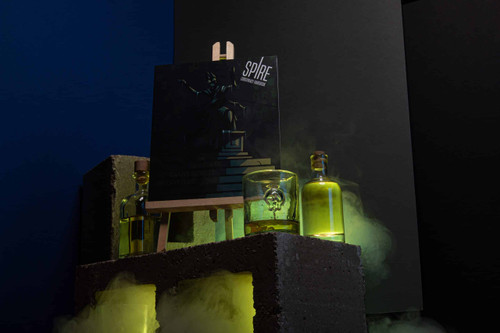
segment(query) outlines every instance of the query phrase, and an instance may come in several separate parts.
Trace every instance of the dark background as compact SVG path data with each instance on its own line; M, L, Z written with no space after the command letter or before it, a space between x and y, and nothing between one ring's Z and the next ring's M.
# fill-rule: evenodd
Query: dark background
M0 329L10 332L50 332L54 317L71 313L78 213L78 190L83 174L110 154L149 155L154 65L171 63L173 52L173 32L172 1L53 1L49 2L27 1L0 1L0 110L3 124L0 134L2 156L0 169L2 232L0 288ZM496 325L496 313L500 275L497 244L499 213L499 197L496 178L500 103L495 94L499 90L500 64L499 28L500 4L497 0L470 1L462 0L417 0L403 6L408 83L417 201L425 315L459 332L481 331L490 324Z
M409 99L414 159L423 285L424 314L455 328L460 332L483 332L496 330L499 289L500 285L500 265L498 243L500 195L498 189L500 108L498 93L500 89L500 2L492 0L480 1L454 0L419 0L404 5L403 10Z

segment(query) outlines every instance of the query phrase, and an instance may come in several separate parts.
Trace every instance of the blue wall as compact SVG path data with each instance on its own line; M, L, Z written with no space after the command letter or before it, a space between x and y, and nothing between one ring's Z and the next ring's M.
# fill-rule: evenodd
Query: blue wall
M154 65L171 63L173 54L173 0L73 1L55 0L51 1L19 0L0 2L0 108L2 129L0 133L0 178L1 182L0 207L1 218L0 273L0 330L16 332L33 331L39 332L50 331L54 317L72 313L73 282L77 255L77 228L79 209L79 189L83 174L111 154L149 155Z

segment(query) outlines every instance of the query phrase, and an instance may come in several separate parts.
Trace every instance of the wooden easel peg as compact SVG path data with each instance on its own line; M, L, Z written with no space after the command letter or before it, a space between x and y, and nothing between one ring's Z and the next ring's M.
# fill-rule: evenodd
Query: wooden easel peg
M226 52L225 54L221 54L221 49L220 51L221 46L220 42L217 42L213 44L212 49L212 61L229 60L235 59L234 58L234 45L231 41L226 41Z

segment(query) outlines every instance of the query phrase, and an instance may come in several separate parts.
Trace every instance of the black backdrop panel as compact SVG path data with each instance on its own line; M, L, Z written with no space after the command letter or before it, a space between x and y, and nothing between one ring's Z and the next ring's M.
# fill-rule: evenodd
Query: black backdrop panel
M392 234L391 252L385 253L388 266L379 282L368 286L366 301L368 313L396 312L422 308L419 254L406 80L401 10L400 0L297 1L240 0L234 1L180 0L175 2L175 62L179 63L211 59L211 45L218 40L224 45L227 39L235 44L236 58L258 55L277 55L279 59L282 168L297 172L303 180L309 176L309 153L316 149L326 150L330 157L330 171L340 178L355 184L368 219L375 219L389 229ZM379 240L374 238L368 241L375 249Z

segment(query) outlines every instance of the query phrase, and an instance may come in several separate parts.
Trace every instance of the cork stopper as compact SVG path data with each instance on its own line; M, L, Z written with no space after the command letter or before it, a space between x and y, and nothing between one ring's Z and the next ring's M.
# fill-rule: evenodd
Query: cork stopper
M310 157L311 161L311 168L314 169L319 169L326 168L328 161L328 155L323 151L319 151L319 150L313 152Z
M136 160L134 164L134 172L143 171L149 171L149 161L147 160Z

